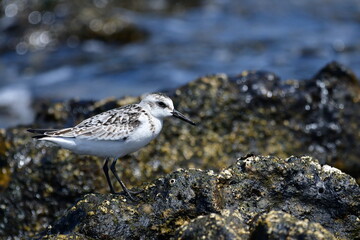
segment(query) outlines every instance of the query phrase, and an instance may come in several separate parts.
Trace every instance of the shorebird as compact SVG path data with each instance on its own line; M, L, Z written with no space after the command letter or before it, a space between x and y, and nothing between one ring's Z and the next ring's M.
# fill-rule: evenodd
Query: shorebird
M108 163L112 158L110 169L124 191L131 200L135 200L132 194L136 194L136 192L131 192L125 185L117 173L115 165L118 159L126 155L134 152L140 149L146 145L152 140L158 136L163 126L163 118L172 117L178 118L190 124L195 125L195 123L178 111L174 109L173 101L167 96L161 93L154 93L145 96L140 103L127 105L122 107L109 110L84 120L80 123L73 127L55 130L43 129L28 129L29 132L39 134L33 137L40 140L54 143L61 147L78 154L101 156L105 158L103 168L111 193L116 193L110 179Z

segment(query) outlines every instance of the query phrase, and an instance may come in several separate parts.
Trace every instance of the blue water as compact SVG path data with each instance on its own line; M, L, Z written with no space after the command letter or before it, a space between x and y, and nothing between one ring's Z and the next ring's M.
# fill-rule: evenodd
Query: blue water
M202 6L171 14L141 13L125 10L120 10L127 19L150 33L150 37L142 42L119 46L93 40L76 45L65 43L55 50L38 50L21 55L14 51L0 55L0 127L9 126L20 123L31 123L33 119L30 104L34 99L43 98L62 100L73 98L86 99L99 99L113 96L136 95L158 90L177 87L195 79L200 76L216 73L238 74L244 70L265 70L274 72L284 79L294 78L298 79L309 78L328 62L335 60L346 65L360 77L360 0L339 1L335 0L270 1L260 0L230 1L205 1Z

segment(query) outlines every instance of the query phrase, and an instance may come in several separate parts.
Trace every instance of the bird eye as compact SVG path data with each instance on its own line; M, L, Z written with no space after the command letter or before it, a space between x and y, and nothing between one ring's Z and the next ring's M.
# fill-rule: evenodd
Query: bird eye
M158 101L157 104L159 106L162 108L166 108L167 106L164 102Z

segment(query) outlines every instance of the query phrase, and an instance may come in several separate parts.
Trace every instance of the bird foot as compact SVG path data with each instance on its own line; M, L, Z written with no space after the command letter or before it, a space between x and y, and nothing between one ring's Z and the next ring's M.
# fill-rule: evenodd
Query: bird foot
M123 195L123 194L127 196L130 200L134 202L138 202L140 199L138 198L140 197L134 196L139 194L143 192L144 192L144 190L136 191L131 191L127 189L125 190L124 188L124 191L120 192L111 191L112 194L119 195Z
M133 195L136 195L144 192L144 189L140 189L142 190L134 191L128 190L129 193Z

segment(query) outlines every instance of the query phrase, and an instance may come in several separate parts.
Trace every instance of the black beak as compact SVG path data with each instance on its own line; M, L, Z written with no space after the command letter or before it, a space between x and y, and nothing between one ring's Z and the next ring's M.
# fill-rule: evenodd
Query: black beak
M173 116L182 120L190 124L195 125L196 125L195 123L188 118L186 117L180 112L174 109L173 113L172 111Z

